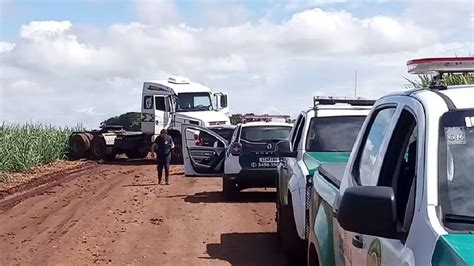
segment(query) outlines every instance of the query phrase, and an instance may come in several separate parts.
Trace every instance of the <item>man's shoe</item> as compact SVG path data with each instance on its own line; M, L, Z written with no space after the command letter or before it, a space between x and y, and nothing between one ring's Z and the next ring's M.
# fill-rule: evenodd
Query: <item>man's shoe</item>
M168 182L164 183L167 185L170 185L170 183Z

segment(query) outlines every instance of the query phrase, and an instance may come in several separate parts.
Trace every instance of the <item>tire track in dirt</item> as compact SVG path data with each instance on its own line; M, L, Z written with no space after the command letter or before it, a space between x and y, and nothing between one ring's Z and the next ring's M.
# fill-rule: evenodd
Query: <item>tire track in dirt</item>
M178 265L285 265L275 234L275 218L274 192L243 192L241 198L233 202L227 202L222 196L220 178L184 178L182 166L172 166L171 186L156 186L156 168L147 162L126 163L116 162L112 165L98 165L80 173L65 177L66 182L59 183L40 194L36 194L4 209L0 214L1 265L24 264L115 264Z

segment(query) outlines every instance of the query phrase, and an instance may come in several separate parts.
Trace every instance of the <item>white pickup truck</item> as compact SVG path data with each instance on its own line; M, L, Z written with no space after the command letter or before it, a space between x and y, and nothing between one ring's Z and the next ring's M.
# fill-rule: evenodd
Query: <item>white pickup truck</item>
M305 208L308 195L307 177L311 177L320 163L331 162L346 162L358 132L371 108L374 101L359 99L347 99L328 97L317 97L313 99L314 105L311 109L301 112L296 121L290 134L289 140L278 143L276 149L282 159L277 170L277 230L284 248L289 256L295 258L305 258L308 232L307 228L308 222Z
M474 265L474 85L444 86L442 78L447 74L463 80L469 72L474 73L474 57L466 58L442 58L413 60L408 62L409 72L416 74L437 73L428 88L422 88L389 95L378 100L366 120L358 136L347 164L322 164L315 173L310 204L310 230L307 257L307 264L315 265Z

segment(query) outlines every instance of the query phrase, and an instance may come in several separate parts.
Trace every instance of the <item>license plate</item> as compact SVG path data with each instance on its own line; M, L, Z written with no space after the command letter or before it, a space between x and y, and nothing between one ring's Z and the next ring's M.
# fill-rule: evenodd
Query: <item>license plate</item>
M252 164L251 162L251 167L254 168L275 168L277 167L279 163L275 162L258 162L260 163L253 162Z
M260 163L277 163L279 162L279 158L277 157L260 157L259 160Z

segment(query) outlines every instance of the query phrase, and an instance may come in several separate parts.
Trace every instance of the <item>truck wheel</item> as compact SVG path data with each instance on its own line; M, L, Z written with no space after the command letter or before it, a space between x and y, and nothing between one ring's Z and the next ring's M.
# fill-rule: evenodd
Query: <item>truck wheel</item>
M125 152L126 156L130 159L141 159L147 157L148 153L148 151L143 149L137 149L139 150L129 151Z
M106 150L105 160L111 161L114 160L117 154L116 150L115 152L113 148L114 147L107 147Z
M226 177L223 177L223 191L224 197L228 199L232 199L236 197L239 191L238 190L234 181Z
M69 147L70 149L69 154L69 158L72 159L79 159L87 157L90 149L90 143L89 139L85 134L81 133L74 133L76 134L71 135L69 139Z
M288 204L280 207L279 222L280 236L283 249L291 260L296 262L296 265L304 264L306 260L307 247L306 246L306 241L300 239L297 232L292 205L291 197L289 193Z
M91 144L90 152L92 159L97 160L103 159L107 159L107 146L104 139L101 137L97 136L93 138Z

